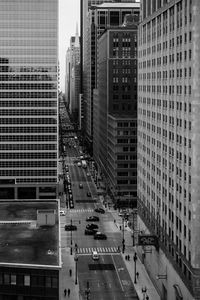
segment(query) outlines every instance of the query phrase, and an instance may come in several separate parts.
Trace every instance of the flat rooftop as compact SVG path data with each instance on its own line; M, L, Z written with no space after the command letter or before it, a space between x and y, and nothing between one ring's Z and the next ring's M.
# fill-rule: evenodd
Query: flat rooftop
M5 263L16 264L20 264L37 265L59 266L59 234L58 211L58 205L57 201L29 201L20 202L14 201L1 201L0 204L0 265ZM55 225L51 226L39 226L37 223L37 210L55 211Z

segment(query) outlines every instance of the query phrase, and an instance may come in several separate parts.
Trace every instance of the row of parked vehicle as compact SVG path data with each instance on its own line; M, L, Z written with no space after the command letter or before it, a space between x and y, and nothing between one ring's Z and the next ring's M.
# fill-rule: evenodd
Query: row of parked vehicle
M69 168L68 171L66 173L66 186L68 194L69 201L68 200L67 198L66 200L66 204L67 206L69 202L69 204L70 209L71 208L74 208L73 194L72 192L71 185L71 181L69 173Z

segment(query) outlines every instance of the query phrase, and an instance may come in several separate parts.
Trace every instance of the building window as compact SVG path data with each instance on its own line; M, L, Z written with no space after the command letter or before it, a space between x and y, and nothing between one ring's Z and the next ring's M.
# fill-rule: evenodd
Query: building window
M24 275L24 286L30 286L30 275Z
M11 285L16 285L16 275L12 274L11 275L11 283L10 281Z
M4 284L6 285L10 284L10 275L8 274L4 274Z

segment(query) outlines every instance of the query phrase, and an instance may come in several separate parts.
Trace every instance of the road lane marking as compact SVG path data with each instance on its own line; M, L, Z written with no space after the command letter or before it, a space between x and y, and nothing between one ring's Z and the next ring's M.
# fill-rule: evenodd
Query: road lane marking
M115 263L113 257L113 255L111 255L113 263L113 264L115 267L116 272L121 286L122 291L124 292L123 284L122 284L118 271Z

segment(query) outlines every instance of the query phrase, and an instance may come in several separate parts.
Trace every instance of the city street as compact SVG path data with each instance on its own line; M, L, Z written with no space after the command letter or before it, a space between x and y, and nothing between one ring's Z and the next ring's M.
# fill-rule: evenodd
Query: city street
M89 168L84 169L78 165L78 160L80 156L78 144L73 146L65 145L65 165L68 165L71 182L71 186L74 203L74 209L66 209L65 202L61 204L62 209L65 208L66 212L66 216L61 216L61 232L62 248L70 249L70 251L63 252L67 255L71 252L74 257L75 253L75 245L77 245L77 262L74 261L74 265L77 263L77 280L79 284L79 291L81 299L87 299L84 291L89 291L90 295L90 299L108 299L112 300L134 299L138 299L131 279L119 250L122 244L122 233L116 226L112 215L109 211L102 214L93 211L94 209L101 206L97 193L96 187L92 178ZM95 240L93 235L85 235L85 230L87 223L86 218L90 216L99 216L99 222L92 222L98 225L98 230L107 236L107 240ZM72 224L77 226L77 230L73 231L65 231L64 226L67 224ZM95 249L99 255L99 260L92 260L92 253ZM82 188L78 185L82 183ZM91 196L86 195L90 192Z

